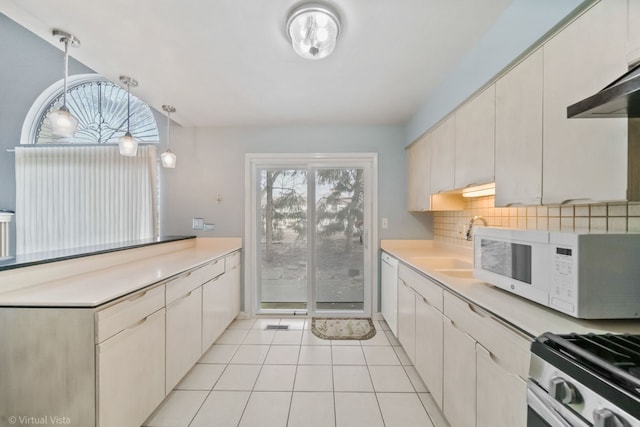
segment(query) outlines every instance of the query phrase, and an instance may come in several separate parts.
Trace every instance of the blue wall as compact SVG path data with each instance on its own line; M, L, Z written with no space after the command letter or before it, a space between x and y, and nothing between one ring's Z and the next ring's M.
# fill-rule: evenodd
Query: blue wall
M407 125L405 138L408 145L452 111L481 87L491 80L522 53L530 47L559 22L583 3L592 3L592 0L513 0L486 34L480 38L474 47L448 76L429 96Z

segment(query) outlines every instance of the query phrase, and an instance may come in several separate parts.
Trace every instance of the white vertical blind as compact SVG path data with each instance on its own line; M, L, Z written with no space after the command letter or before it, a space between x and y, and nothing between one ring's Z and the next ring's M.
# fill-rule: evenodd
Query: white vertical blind
M157 237L157 204L156 148L152 146L139 147L137 157L120 156L117 146L71 147L16 147L16 253L22 254L114 243L120 243Z

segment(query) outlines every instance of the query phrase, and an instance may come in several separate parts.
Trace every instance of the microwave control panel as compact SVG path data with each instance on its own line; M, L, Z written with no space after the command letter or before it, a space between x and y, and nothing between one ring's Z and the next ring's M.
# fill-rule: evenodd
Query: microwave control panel
M566 310L573 311L574 307L573 301L575 301L576 295L576 275L577 273L575 263L576 250L570 247L551 246L552 253L551 274L551 278L550 301L552 305L561 306Z

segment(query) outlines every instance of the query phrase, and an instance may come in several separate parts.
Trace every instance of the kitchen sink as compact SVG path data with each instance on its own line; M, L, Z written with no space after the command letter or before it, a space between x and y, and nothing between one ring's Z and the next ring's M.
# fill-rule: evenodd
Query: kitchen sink
M472 269L436 269L433 271L447 276L457 278L470 279L474 278Z
M439 270L458 270L462 269L469 270L472 268L472 264L469 262L455 258L445 257L415 257L410 259L416 266L421 267L428 269Z

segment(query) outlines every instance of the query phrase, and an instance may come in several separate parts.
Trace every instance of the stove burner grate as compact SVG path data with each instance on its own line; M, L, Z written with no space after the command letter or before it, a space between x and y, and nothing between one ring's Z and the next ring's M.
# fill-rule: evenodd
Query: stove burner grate
M575 361L578 365L583 366L596 372L607 380L619 385L632 392L640 395L640 336L627 334L622 335L606 334L577 334L557 335L548 333L543 335L545 343Z

